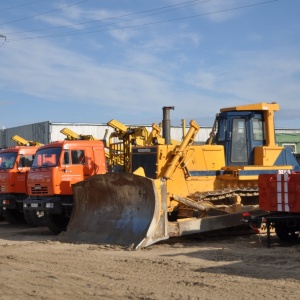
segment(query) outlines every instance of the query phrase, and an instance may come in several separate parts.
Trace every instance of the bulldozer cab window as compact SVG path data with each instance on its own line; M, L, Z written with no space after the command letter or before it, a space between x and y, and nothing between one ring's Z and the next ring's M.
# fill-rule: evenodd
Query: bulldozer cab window
M263 123L261 119L253 119L252 121L253 139L257 141L263 141L264 139L265 134L264 129Z
M247 140L246 125L245 119L239 119L241 118L237 119L233 119L232 128L232 138L231 157L231 161L234 162L240 162L242 163L247 162L248 154Z
M223 119L223 118L218 120L218 141L225 141L226 137L227 127L227 119Z
M71 150L72 164L85 164L85 155L84 150Z
M20 159L19 161L18 168L29 167L31 167L33 162L34 156L35 155L29 154L31 155L26 155L22 154L21 156L20 154Z

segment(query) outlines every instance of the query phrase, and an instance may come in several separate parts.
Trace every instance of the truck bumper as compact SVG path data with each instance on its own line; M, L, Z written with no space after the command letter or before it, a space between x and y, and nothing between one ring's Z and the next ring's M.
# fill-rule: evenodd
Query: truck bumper
M64 201L63 202L61 198L53 197L49 197L45 198L29 198L23 201L23 210L26 211L40 211L49 212L52 214L61 214L67 207L71 208L73 204L69 201Z
M0 208L1 206L4 210L7 209L17 209L18 207L18 202L15 196L13 195L0 195Z

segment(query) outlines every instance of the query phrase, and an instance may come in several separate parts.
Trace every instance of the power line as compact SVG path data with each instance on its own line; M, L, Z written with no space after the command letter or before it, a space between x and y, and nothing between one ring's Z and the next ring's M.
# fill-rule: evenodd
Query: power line
M131 25L115 28L109 28L101 30L82 32L66 33L58 34L46 35L33 37L21 38L17 38L9 41L26 40L39 39L51 37L58 37L69 36L87 34L92 33L103 32L133 28L146 26L171 22L188 19L205 16L210 15L227 12L236 10L243 9L260 5L267 4L279 1L280 0L269 0L271 1L267 1L246 5L232 8L228 9L219 10L219 11L205 13L189 16L171 19L141 24L135 25Z
M48 11L33 15L19 19L7 22L0 24L0 26L17 22L25 20L36 17L42 15L43 15L66 8L80 4L84 2L91 1L89 0L83 0L72 4L66 5L59 8Z
M157 12L142 16L130 19L125 20L121 20L113 23L108 24L104 24L87 28L86 28L82 30L87 30L91 29L96 28L113 25L118 24L124 22L128 22L143 18L151 16L168 12L184 8L196 5L196 4L200 4L211 1L212 0L207 0L201 1L197 0L199 1L190 1L193 2L198 2L196 3L192 3L184 5L185 6L177 7L173 8L159 12ZM66 34L73 33L73 32L77 32L79 30L74 30L72 31L64 33Z
M189 1L173 5L166 6L158 8L151 9L133 13L117 16L101 19L96 20L77 23L73 23L69 25L64 25L52 27L47 27L49 28L31 30L27 31L15 32L5 33L8 34L15 34L26 33L56 29L61 28L72 27L78 25L82 25L92 23L101 22L109 20L122 18L134 15L146 13L153 11L155 11L165 9L172 7L182 6L182 7L176 8L178 9L183 8L188 6L189 5L183 6L184 5L186 4L195 5L199 2L202 3L207 2L212 0L201 1L199 0L192 0L194 1ZM99 26L106 26L119 23L120 22L118 22L110 24L102 25ZM135 19L131 19L129 21L133 20ZM157 12L160 13L162 12ZM124 20L127 21L129 20ZM119 21L122 22L124 21ZM96 27L91 27L94 28ZM92 28L87 28L90 29Z
M0 9L0 12L7 10L13 9L16 8L30 4L42 1L45 1L43 0L36 0L34 1L33 1L21 4L6 8Z

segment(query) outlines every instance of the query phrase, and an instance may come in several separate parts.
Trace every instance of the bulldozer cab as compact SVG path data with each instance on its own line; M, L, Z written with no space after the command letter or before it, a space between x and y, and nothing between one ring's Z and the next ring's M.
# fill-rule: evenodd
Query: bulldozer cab
M258 112L223 112L218 115L218 125L217 144L224 145L226 165L254 165L254 148L265 145L266 142L265 135L263 114Z
M276 103L260 103L248 105L225 108L221 109L216 118L217 126L217 131L215 139L216 144L224 146L226 166L240 166L255 165L256 160L255 155L255 149L261 148L265 146L270 147L276 147L275 140L274 112L279 110L279 105Z

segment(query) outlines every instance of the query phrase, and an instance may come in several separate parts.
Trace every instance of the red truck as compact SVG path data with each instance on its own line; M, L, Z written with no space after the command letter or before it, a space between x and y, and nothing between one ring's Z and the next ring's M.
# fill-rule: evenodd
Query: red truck
M277 237L282 240L290 242L294 241L298 238L300 231L300 172L290 171L285 170L276 174L263 174L259 175L258 185L259 187L259 208L267 212L260 216L252 216L248 213L244 213L242 221L248 222L252 228L259 230L263 226L265 226L267 230L267 235L268 247L270 247L270 229L274 227Z

